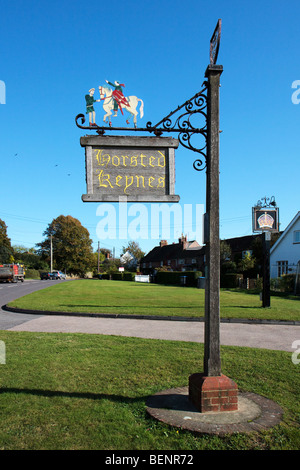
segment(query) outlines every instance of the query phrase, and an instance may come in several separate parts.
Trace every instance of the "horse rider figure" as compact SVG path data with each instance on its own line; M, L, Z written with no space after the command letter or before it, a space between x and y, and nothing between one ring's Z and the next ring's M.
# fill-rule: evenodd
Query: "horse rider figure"
M122 87L125 87L125 84L121 84L117 81L114 82L114 84L106 80L106 82L110 85L115 88L113 92L112 91L112 95L114 102L114 117L118 116L117 115L118 108L120 108L122 115L123 115L122 105L126 106L130 106L128 102L123 93Z

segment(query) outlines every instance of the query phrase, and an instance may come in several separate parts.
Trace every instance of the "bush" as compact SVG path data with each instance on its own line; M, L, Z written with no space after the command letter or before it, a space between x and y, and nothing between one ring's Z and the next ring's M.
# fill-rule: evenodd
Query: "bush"
M239 279L241 276L241 275L234 273L226 273L221 276L221 287L226 288L234 288L239 286Z
M115 272L111 274L111 279L114 280L123 280L123 273L117 272Z
M275 290L278 290L285 293L293 293L295 288L295 284L296 278L295 274L285 274L287 275L282 275L281 277L274 279L271 280L271 288Z
M107 273L100 273L101 277L101 279L105 280L109 280L110 278L109 274Z
M194 271L160 271L156 273L155 282L161 284L182 285L181 282L181 277L186 276L186 286L190 286L195 287L197 286L197 281L198 277L201 277L202 272Z
M25 278L30 279L40 279L40 272L39 270L31 269L26 269L25 267Z
M134 272L124 272L123 275L123 280L126 281L134 281L135 279L135 277L136 273Z

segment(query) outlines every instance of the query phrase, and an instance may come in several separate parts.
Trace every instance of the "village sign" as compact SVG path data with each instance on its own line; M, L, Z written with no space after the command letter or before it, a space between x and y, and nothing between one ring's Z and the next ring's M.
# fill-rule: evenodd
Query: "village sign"
M174 194L174 173L175 167L174 150L179 144L197 153L197 157L193 165L196 171L206 170L206 205L205 228L206 262L207 266L205 295L204 372L189 375L189 399L200 412L215 411L217 405L219 411L225 411L219 394L213 406L205 397L216 384L228 398L227 412L237 410L237 385L230 379L221 373L220 342L220 254L219 219L219 98L220 77L224 68L216 63L219 49L221 30L221 20L219 20L210 41L210 63L207 68L201 91L154 125L149 121L145 128L138 128L134 114L134 128L112 127L109 119L109 126L101 127L96 124L93 105L96 100L92 97L95 89L91 89L87 102L86 114L89 114L89 126L84 126L85 120L84 114L77 115L75 121L78 128L96 131L98 135L82 137L80 143L86 150L86 170L87 194L82 196L83 201L116 201L120 198L127 197L129 201L178 201L179 197ZM107 82L115 89L111 92L109 118L113 109L115 114L131 107L132 97L124 98L122 85L118 82ZM110 130L145 132L153 133L156 137L112 137L103 135ZM163 133L172 133L177 135L177 139L161 137ZM205 122L200 126L194 124L194 117L199 117ZM200 145L193 142L195 135L205 140Z

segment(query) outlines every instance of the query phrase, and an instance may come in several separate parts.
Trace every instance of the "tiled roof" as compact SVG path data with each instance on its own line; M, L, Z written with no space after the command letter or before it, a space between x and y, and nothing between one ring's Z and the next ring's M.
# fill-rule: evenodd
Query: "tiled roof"
M179 243L173 243L175 244L154 247L146 256L141 259L141 263L145 263L158 261L185 258L194 258L200 255L204 247L195 247L191 248L183 249L183 245Z

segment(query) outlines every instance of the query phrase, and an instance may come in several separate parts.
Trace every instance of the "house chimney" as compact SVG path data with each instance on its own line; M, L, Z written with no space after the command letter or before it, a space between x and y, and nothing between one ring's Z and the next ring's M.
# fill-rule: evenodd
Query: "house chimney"
M179 237L179 242L181 246L182 244L182 247L185 251L187 244L187 236L183 236L183 233L180 239Z
M161 240L160 243L160 247L165 246L169 245L168 244L167 240Z

